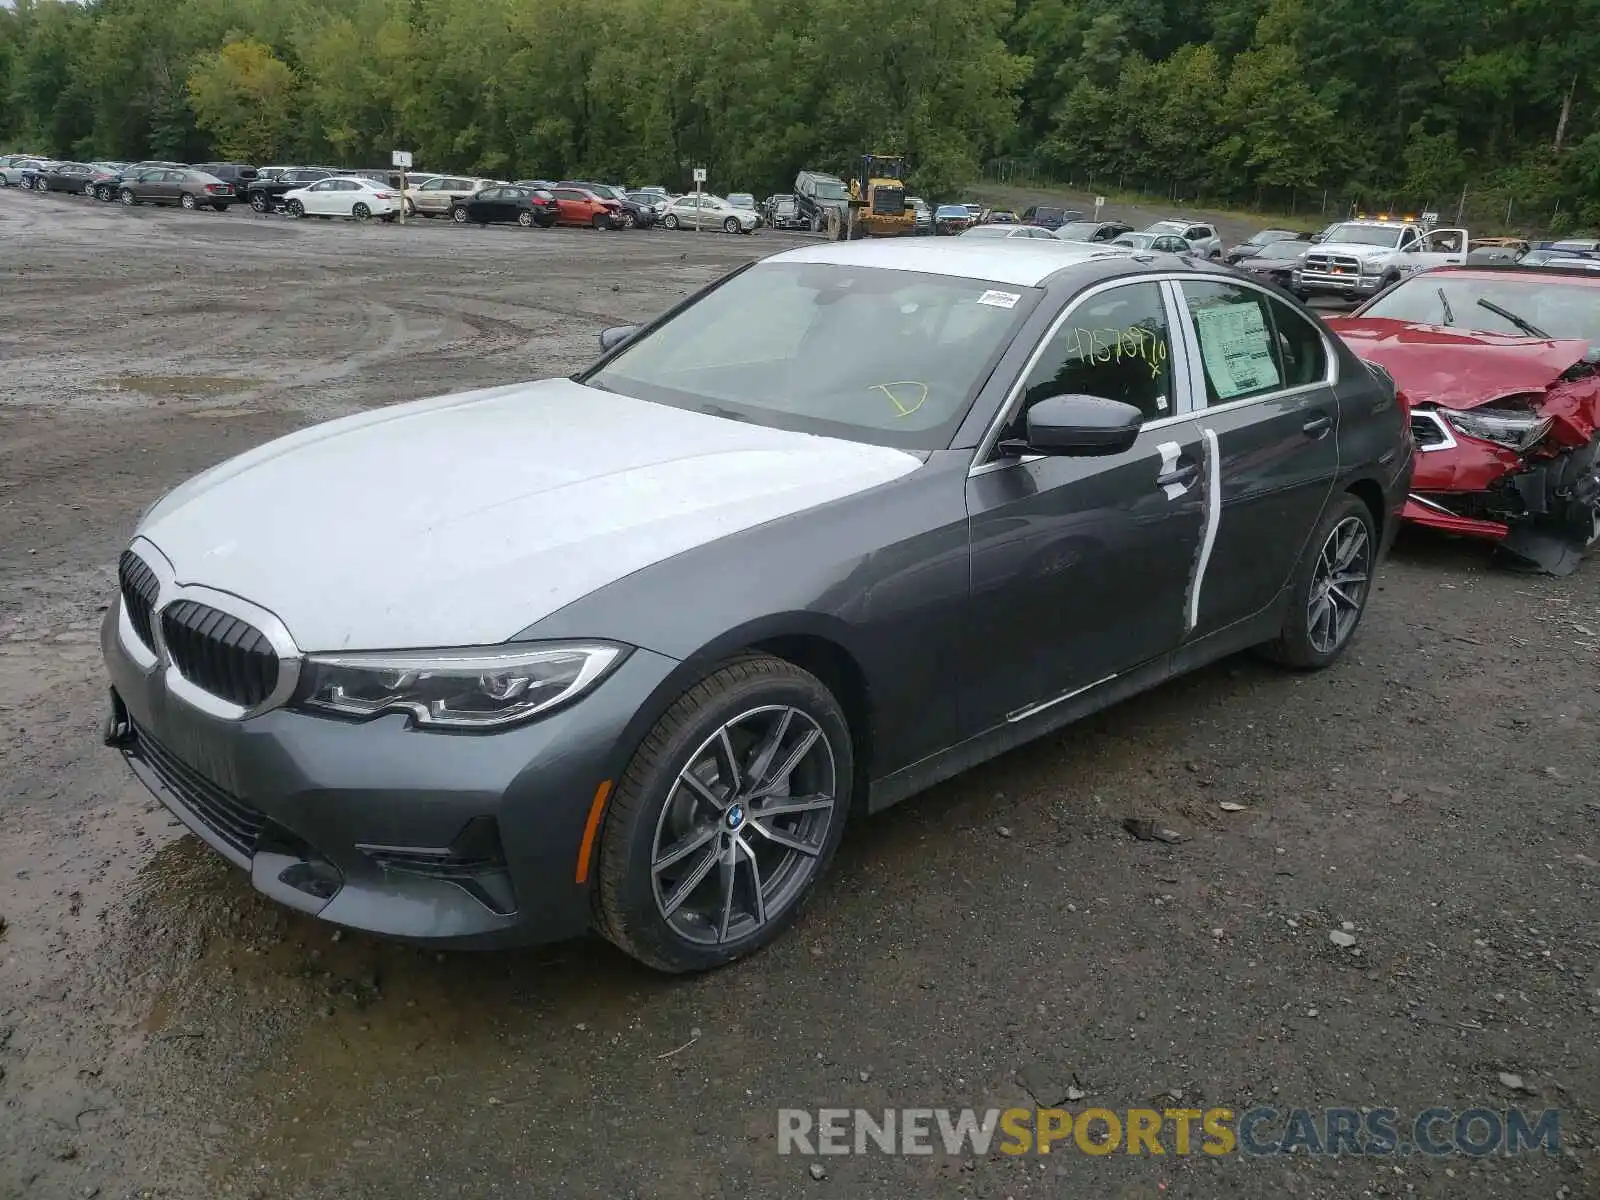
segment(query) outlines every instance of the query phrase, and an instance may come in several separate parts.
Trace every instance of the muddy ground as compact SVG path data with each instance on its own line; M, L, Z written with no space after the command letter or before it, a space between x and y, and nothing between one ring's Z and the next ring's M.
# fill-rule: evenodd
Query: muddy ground
M722 270L793 238L375 227L108 206L0 191L0 1172L0 1197L326 1198L537 1197L1275 1197L1600 1195L1600 561L1563 581L1506 574L1472 545L1408 536L1398 545L1353 651L1331 672L1293 678L1247 657L1223 663L995 762L851 831L835 869L798 929L758 959L699 980L661 980L597 942L494 955L432 955L334 931L267 903L156 806L98 739L105 691L94 639L120 546L144 506L186 475L308 421L427 394L572 370L592 354L600 327L647 317ZM1023 1082L1106 1106L1305 1106L1560 1108L1563 1152L1508 1160L1107 1158L834 1158L816 1180L805 1161L775 1153L776 1108L1027 1104ZM1127 815L1151 816L1189 835L1179 846L1133 841L1120 828ZM1353 950L1329 943L1343 921L1354 927Z

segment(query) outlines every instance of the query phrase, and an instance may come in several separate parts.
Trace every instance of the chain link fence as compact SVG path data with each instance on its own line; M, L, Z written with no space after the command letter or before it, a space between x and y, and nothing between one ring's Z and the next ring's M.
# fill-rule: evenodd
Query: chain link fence
M1084 196L1106 195L1111 203L1183 207L1255 214L1313 227L1363 214L1386 214L1398 218L1434 213L1440 226L1465 226L1475 235L1507 235L1536 238L1565 235L1574 231L1577 214L1560 202L1525 195L1487 182L1478 187L1470 183L1458 192L1436 196L1419 196L1401 191L1341 189L1259 189L1254 196L1209 196L1204 188L1174 180L1154 181L1125 173L1087 171L1079 175L1052 173L1030 159L1009 158L990 161L983 173L984 182L1010 187L1061 190Z

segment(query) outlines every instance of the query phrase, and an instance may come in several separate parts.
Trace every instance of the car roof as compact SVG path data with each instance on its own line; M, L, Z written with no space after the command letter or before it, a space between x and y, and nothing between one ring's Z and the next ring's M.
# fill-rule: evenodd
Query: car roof
M850 243L824 243L783 252L764 260L768 263L802 263L863 266L983 280L1034 288L1062 269L1095 260L1129 260L1134 256L1102 246L1043 239L1017 239L1014 245L1001 248L992 244L996 239L984 238L961 244L959 239L874 239Z

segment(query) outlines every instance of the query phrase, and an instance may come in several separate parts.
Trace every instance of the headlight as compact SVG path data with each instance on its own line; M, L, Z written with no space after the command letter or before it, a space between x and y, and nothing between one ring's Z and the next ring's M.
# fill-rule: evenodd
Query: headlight
M1362 261L1360 265L1360 273L1364 275L1380 275L1385 268L1385 264L1383 260L1377 259L1368 259Z
M505 646L457 650L311 655L305 663L299 703L310 709L363 718L389 712L408 712L419 726L452 729L495 729L525 720L574 699L592 687L625 655L625 647L607 643L549 643L537 646Z
M1531 447L1545 436L1552 424L1552 418L1535 414L1501 409L1485 408L1463 411L1440 408L1439 413L1456 429L1463 434L1502 445L1520 451Z

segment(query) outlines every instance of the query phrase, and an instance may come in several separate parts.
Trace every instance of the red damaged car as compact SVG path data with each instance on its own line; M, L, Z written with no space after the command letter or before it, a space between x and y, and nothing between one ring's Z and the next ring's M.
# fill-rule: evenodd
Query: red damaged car
M1331 317L1326 322L1359 356L1387 368L1408 405L1418 452L1412 488L1403 516L1410 521L1454 533L1492 540L1522 563L1559 575L1575 570L1585 551L1600 541L1600 275L1540 267L1442 267L1413 274L1346 317Z

